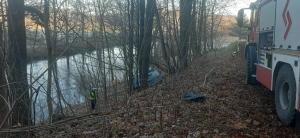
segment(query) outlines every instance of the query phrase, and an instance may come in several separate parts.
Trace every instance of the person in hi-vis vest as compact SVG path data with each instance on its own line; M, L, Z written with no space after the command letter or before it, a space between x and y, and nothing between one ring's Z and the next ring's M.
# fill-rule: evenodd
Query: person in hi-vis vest
M97 99L96 96L97 98L96 94L96 90L98 89L95 88L94 87L90 93L90 97L92 110L96 109L95 108L96 100Z

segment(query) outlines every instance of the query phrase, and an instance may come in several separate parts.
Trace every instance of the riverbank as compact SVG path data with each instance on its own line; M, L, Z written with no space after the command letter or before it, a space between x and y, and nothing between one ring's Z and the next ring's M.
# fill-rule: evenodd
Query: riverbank
M88 44L85 42L79 41L75 41L77 42L74 42L64 55L65 56L70 56L78 54L89 53L97 49L95 45ZM27 55L28 63L30 63L32 61L46 60L47 58L47 54L48 50L46 45L42 45L37 47L32 48L32 47L27 48ZM52 49L53 53L53 56L56 57L58 56L65 51L68 46L64 44L60 44L60 43L56 45L56 50ZM108 43L111 48L115 48L118 44L119 45L117 42L109 41ZM104 46L98 46L101 48L107 48L107 46L105 43Z
M28 62L29 63L32 61L46 60L47 58L47 54L48 50L46 46L38 46L40 47L32 48L27 48L27 52ZM95 48L94 47L77 44L72 46L71 46L64 55L65 56L71 56L76 54L80 54L88 52L91 52L95 50ZM53 50L53 56L56 57L58 56L66 50L67 46L63 45L62 45L57 46L55 53Z
M60 127L56 125L52 136L63 137L164 137L212 137L216 138L223 137L297 137L298 135L292 128L281 123L276 114L274 95L271 91L262 86L254 86L246 85L246 62L241 51L236 57L232 57L231 53L234 48L234 44L228 48L212 52L198 59L195 59L192 65L182 72L169 76L165 76L163 83L133 95L129 97L124 91L124 97L118 98L118 103L112 103L98 109L96 113L78 116L79 118L70 120L66 122ZM188 92L195 94L201 94L206 96L206 101L203 103L188 102L183 100L183 95ZM46 131L36 131L36 137L42 137L46 136ZM46 129L50 128L44 127L40 127Z

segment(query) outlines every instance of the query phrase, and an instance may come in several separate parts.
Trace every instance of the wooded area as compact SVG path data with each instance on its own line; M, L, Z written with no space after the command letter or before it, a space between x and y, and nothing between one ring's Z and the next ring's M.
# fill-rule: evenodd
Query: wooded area
M141 91L148 89L148 77L149 67L155 68L165 78L184 71L200 57L206 57L207 53L216 51L232 41L230 36L238 37L243 34L238 33L245 30L229 29L235 26L234 16L229 15L229 9L234 7L237 1L233 0L99 0L45 0L41 1L31 0L1 0L1 4L0 49L1 66L0 71L0 131L17 127L24 127L27 135L31 138L33 129L38 125L53 124L64 119L90 113L89 93L93 87L98 89L97 112L102 113L108 113L110 106L117 105L120 101L129 104L133 97ZM82 97L83 101L79 100L73 103L68 100L75 91ZM34 67L41 59L46 61L42 68L38 70ZM76 106L87 108L88 112L76 112ZM57 62L62 59L66 59L66 63ZM59 68L66 64L65 71ZM8 136L9 132L0 134ZM62 77L63 71L67 77ZM73 87L73 89L64 89L68 87ZM68 73L74 69L74 73ZM71 77L74 81L68 81ZM78 60L77 54L81 55ZM135 88L135 79L137 83Z

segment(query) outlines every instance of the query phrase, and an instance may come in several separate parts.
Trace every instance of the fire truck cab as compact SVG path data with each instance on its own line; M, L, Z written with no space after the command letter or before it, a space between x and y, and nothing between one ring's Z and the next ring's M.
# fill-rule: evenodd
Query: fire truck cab
M249 8L241 9L238 14L238 25L241 27L247 27L249 31L248 42L245 46L245 57L247 61L247 84L255 84L259 82L271 90L275 92L275 96L276 108L278 116L283 123L287 125L294 126L299 130L300 122L299 112L300 108L299 98L300 64L299 66L300 56L300 14L300 0L259 0L256 2L251 4ZM250 9L251 13L250 26L244 26L243 20L244 20L244 9Z

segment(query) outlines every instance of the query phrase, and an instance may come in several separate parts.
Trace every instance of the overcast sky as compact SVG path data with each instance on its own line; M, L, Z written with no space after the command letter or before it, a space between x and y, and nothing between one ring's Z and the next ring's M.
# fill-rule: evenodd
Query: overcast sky
M243 8L249 8L251 2L254 2L258 0L236 0L237 4L236 3L236 7L232 8L230 11L232 15L236 15L238 14L238 10L242 9ZM246 13L249 19L250 14L250 10L245 10L245 15Z

